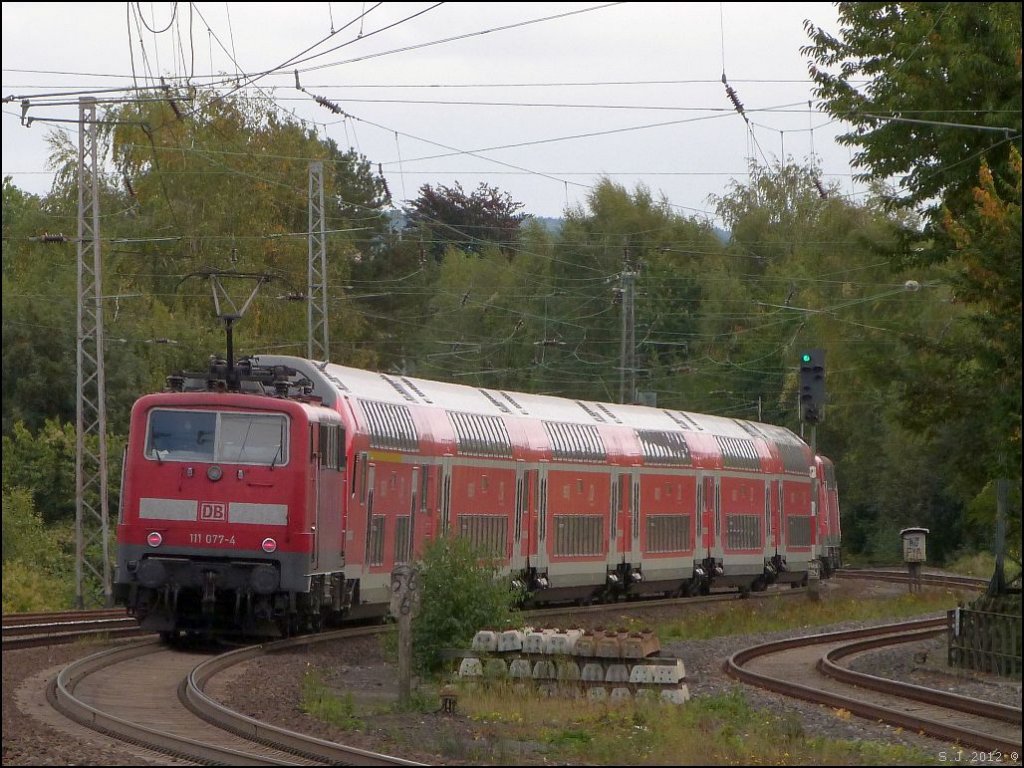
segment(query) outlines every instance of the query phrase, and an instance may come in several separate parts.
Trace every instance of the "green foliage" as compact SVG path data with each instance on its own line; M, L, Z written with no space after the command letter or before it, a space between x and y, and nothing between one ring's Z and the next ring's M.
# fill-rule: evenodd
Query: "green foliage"
M71 605L73 594L73 550L72 531L69 525L47 526L32 503L31 495L24 489L10 489L4 488L2 501L3 583L3 611L7 613L66 609Z
M442 665L441 650L467 647L475 633L481 629L503 627L510 625L512 609L522 598L512 588L507 578L502 576L497 565L490 558L490 553L481 551L465 538L454 536L444 536L428 543L419 562L420 607L413 620L413 650L415 666L422 671L436 672Z
M73 520L75 515L75 428L73 424L60 424L53 420L47 420L39 432L33 433L21 422L15 423L9 435L5 434L2 439L4 461L2 469L3 489L23 489L31 493L34 507L39 510L46 521Z
M34 567L29 563L18 560L4 565L2 579L3 598L2 607L4 613L36 612L66 610L72 606L74 594L73 581L69 574L67 578L53 576Z
M927 591L921 594L904 595L897 598L883 597L868 599L832 599L815 603L811 602L790 600L779 597L749 605L742 611L727 611L716 615L712 623L702 616L675 620L658 625L655 630L662 641L703 639L729 635L762 634L800 627L825 626L853 620L865 621L891 617L909 617L935 611L946 610L956 603L950 593ZM895 540L899 546L899 536L896 530Z
M831 115L854 127L838 140L858 150L853 160L873 178L904 177L898 203L909 208L928 204L935 224L941 208L936 201L958 211L970 203L975 172L982 157L994 168L1005 166L1005 141L1021 142L1021 3L839 2L840 31L835 37L807 20L804 25L812 43L801 50L811 59L809 69L818 95Z

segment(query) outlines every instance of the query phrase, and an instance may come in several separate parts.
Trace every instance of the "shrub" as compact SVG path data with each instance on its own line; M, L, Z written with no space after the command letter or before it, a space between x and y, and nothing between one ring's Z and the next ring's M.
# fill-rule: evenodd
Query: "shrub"
M476 632L484 628L510 626L512 609L522 597L511 588L509 580L501 574L499 566L488 554L473 546L466 538L445 536L428 543L418 564L420 607L413 620L413 650L415 667L421 672L436 672L442 665L442 649L467 646Z

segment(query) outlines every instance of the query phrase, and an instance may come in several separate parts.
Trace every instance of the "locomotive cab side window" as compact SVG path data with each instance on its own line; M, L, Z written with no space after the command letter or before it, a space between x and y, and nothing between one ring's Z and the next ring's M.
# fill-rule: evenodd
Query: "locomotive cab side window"
M248 413L223 413L212 411L155 410L150 414L145 453L147 458L161 461L201 461L273 466L285 465L288 460L288 421L284 415Z

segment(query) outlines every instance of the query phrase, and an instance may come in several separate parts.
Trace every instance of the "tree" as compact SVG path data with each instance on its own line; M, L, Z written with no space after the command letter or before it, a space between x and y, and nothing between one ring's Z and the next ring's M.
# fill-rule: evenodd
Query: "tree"
M546 322L545 340L556 341L558 346L546 348L536 375L545 391L570 397L611 402L618 402L624 378L634 373L623 369L625 292L631 288L634 299L635 379L637 391L655 391L662 407L687 407L688 384L680 372L689 365L697 324L696 311L702 292L700 276L709 256L722 250L710 227L676 214L664 197L657 197L643 184L631 191L605 178L587 196L586 204L567 210L551 267L553 296L542 312Z
M920 210L925 216L925 227L903 226L899 244L888 253L895 263L935 264L933 286L946 285L946 306L929 305L925 318L942 320L930 325L905 317L904 347L877 368L889 381L888 411L909 431L925 437L930 445L922 452L945 476L944 490L960 500L959 524L963 524L963 507L1002 476L1021 483L1021 242L1020 209L1021 165L1021 3L838 3L841 30L837 38L805 21L812 44L803 49L812 59L809 69L828 112L854 125L840 140L859 149L855 162L876 182L903 175L901 194L890 195L890 204L900 210Z
M956 467L954 476L967 498L979 493L989 481L1002 477L1021 482L1021 269L1021 155L1013 148L1009 162L1015 178L1012 183L1000 183L985 165L980 171L972 209L958 217L947 210L943 225L956 246L956 270L950 278L956 323L945 334L927 340L919 348L908 386L904 421L930 434L955 425L961 437L955 449Z
M1006 143L1021 146L1021 3L839 2L838 7L841 28L837 37L805 20L805 28L812 42L801 51L812 58L808 69L828 113L854 126L838 140L857 149L855 163L866 170L863 179L903 177L902 192L892 200L898 207L925 207L929 216L932 236L938 236L943 207L957 212L969 206L974 179L982 159L999 175L1006 167Z
M424 185L419 189L419 197L408 202L406 229L418 231L428 252L439 262L449 246L469 253L480 254L488 243L498 244L506 256L511 256L520 228L527 215L519 212L525 204L513 200L509 193L481 182L477 189L468 195L457 181L453 187Z
M334 295L329 311L333 356L364 363L356 351L365 327L358 311L337 293L347 281L353 260L388 226L383 210L387 195L382 180L373 176L368 161L351 151L343 151L291 117L280 115L272 101L237 94L227 97L210 89L192 94L171 92L164 101L132 103L113 111L113 160L129 193L134 229L162 235L143 239L131 258L121 258L112 270L123 286L155 297L167 309L164 318L189 344L178 344L180 366L193 366L212 351L223 349L221 330L213 316L210 286L194 275L212 270L268 275L272 284L258 295L236 332L236 349L243 354L288 344L302 349L306 336L305 303L283 301L304 293L307 285L308 172L310 161L323 162L328 258L327 282ZM144 302L124 308L132 323L143 323L153 310ZM242 301L253 285L234 281L231 287ZM200 334L194 333L197 317L206 319Z

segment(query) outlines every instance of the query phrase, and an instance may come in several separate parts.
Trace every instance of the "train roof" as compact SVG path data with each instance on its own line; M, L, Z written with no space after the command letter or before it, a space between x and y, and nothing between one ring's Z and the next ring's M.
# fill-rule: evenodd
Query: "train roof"
M396 374L388 374L290 356L258 355L252 359L261 366L283 365L293 368L313 382L313 392L329 406L344 398L407 406L412 405L437 408L450 412L489 416L521 417L548 422L584 425L618 425L636 430L679 432L735 440L762 440L767 444L789 450L807 448L806 443L792 431L784 427L751 421L649 406L615 404L546 395L504 391L436 381Z

